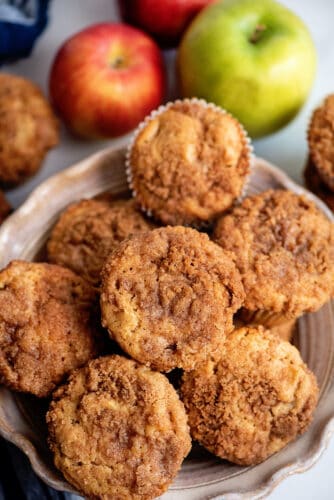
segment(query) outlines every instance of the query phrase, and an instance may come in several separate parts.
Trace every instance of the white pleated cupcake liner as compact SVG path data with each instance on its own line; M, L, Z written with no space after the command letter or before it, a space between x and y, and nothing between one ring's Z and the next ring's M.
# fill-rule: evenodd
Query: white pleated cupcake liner
M271 328L283 325L294 320L296 321L299 316L295 316L276 312L267 310L261 309L255 311L251 311L244 308L240 310L240 318L245 324L260 325L270 329Z
M246 195L250 177L252 172L254 161L254 152L251 140L242 124L231 114L229 112L213 103L210 103L203 99L195 98L185 98L172 101L160 106L149 114L145 118L138 126L133 133L128 145L125 158L125 165L127 181L133 196L137 201L142 211L149 217L153 216L151 209L138 200L136 191L133 184L133 178L131 162L131 153L138 136L148 123L163 113L176 104L186 103L187 104L198 104L206 108L211 109L221 114L230 116L237 122L247 150L249 162L249 171L244 183L242 191L239 197L237 197L234 204L240 203ZM198 225L192 223L192 227L196 227L198 229L205 229L211 226L212 221L204 221Z

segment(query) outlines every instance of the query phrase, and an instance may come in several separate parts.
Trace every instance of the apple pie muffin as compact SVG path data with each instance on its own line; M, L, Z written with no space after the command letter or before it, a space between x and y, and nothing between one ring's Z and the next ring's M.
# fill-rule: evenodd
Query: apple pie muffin
M223 110L202 100L187 100L177 101L159 109L146 119L139 127L129 148L127 162L129 183L135 197L144 211L165 224L176 225L191 225L198 226L205 225L215 219L231 206L242 193L250 170L251 157L249 141L243 129L237 120Z
M227 335L233 328L233 315L243 304L244 292L240 275L233 261L230 253L223 250L209 239L207 235L189 228L175 226L156 229L152 231L138 234L123 242L110 254L102 271L101 300L102 324L107 328L112 339L116 340L124 351L137 360L159 371L170 371L175 368L191 369L196 365L219 350Z
M49 431L49 444L53 453L56 467L61 470L67 480L87 498L118 500L148 500L158 497L167 490L181 466L183 460L190 450L191 441L184 407L175 390L165 376L124 357L114 355L104 357L91 361L84 367L73 372L66 383L55 391L46 419Z
M307 188L315 194L334 212L334 193L322 179L319 174L317 169L309 157L304 171L305 184Z
M52 231L47 244L48 261L52 263L62 265L71 269L93 285L99 285L101 269L106 258L116 245L128 237L141 231L147 231L154 227L152 223L146 220L143 214L137 210L134 200L127 200L123 199L113 200L111 196L105 196L100 199L88 199L73 203L63 212Z
M321 106L314 111L308 130L308 137L309 153L312 163L315 168L317 173L324 183L332 191L334 191L334 94L330 94L325 100Z
M95 289L68 269L44 263L33 263L21 261L13 261L0 272L0 382L13 390L30 393L40 397L47 397L72 369L81 366L90 359L97 356L103 347L102 334L99 324L98 297Z
M12 185L20 183L33 174L39 169L44 158L49 149L57 145L59 139L58 122L49 104L37 86L28 80L10 74L0 73L0 183L6 185Z
M334 295L334 225L309 199L289 191L279 190L268 190L257 195L246 198L226 216L219 220L214 231L214 239L221 247L234 253L236 264L241 274L246 295L241 318L248 323L258 323L270 327L298 317L307 312L316 311Z
M192 371L184 373L181 388L181 396L187 412L191 435L211 452L222 458L241 465L252 465L261 462L306 431L312 420L318 397L318 386L314 375L303 362L297 349L289 343L279 339L260 327L252 328L245 327L235 331L228 335L219 360L209 360L199 365Z

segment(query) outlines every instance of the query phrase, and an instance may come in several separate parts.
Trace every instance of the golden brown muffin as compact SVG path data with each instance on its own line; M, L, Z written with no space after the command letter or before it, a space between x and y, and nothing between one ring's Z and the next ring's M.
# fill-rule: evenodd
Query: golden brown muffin
M117 244L133 234L154 228L136 208L135 202L131 200L115 200L105 198L98 200L90 199L77 202L69 206L61 215L50 236L47 246L48 261L68 267L94 285L98 285L100 281L100 272L105 259Z
M136 198L143 209L165 224L178 225L203 225L214 219L232 205L241 194L250 168L250 150L245 134L238 121L228 114L202 101L183 100L175 102L162 112L150 119L137 135L130 151L129 157L131 185Z
M209 240L208 236L193 229L181 227L166 227L133 236L131 239L123 241L108 258L102 272L101 300L102 322L108 329L111 337L119 343L122 349L135 359L160 371L169 371L175 368L192 369L196 364L205 360L208 354L217 352L224 341L225 334L233 329L233 315L242 304L244 293L239 273L233 263L231 255Z
M82 279L67 269L61 267L43 263L32 263L21 261L13 261L0 272L0 382L14 390L33 394L39 397L46 397L63 379L71 370L80 366L98 354L102 335L98 330L97 292Z
M5 196L4 194L0 189L0 225L10 213L12 209Z
M66 479L88 498L109 500L149 500L161 495L172 482L181 466L183 460L190 450L191 443L185 410L174 389L165 376L151 370L144 366L120 356L109 356L90 361L88 365L72 373L68 381L53 394L53 399L46 417L49 431L49 445L54 454L55 465L62 471Z
M334 226L318 208L309 199L289 191L279 190L270 190L245 199L240 206L234 208L228 216L220 218L214 232L214 240L225 249L234 252L236 264L242 276L246 296L243 312L243 320L248 323L254 322L272 326L300 316L305 312L316 311L334 295Z
M216 363L210 360L200 365L193 371L184 374L180 392L186 408L192 437L197 440L211 452L222 458L241 465L251 465L261 462L296 438L298 434L305 432L311 421L318 399L318 389L315 377L303 362L297 349L289 343L281 340L262 329L262 327L250 328L245 327L235 331L228 336L221 352L221 358Z
M50 106L37 86L28 80L12 75L0 73L0 183L7 185L18 184L33 174L39 169L44 158L49 149L55 146L59 141L58 123Z
M311 159L309 158L305 168L304 173L305 184L309 190L316 194L319 198L323 200L332 211L334 211L334 193L323 181L318 172Z
M308 131L308 141L310 157L320 176L324 183L334 192L334 94L327 97L322 105L314 111Z

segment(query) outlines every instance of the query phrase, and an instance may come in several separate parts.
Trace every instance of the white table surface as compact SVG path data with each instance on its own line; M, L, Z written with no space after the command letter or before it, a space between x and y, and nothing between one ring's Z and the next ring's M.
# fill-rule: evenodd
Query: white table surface
M282 2L292 9L304 20L311 30L318 52L318 67L317 76L310 99L298 116L289 126L272 136L256 141L254 145L256 153L284 169L298 182L302 182L301 174L307 154L306 139L306 128L312 110L327 93L334 92L334 0L282 0ZM39 40L30 58L2 68L3 70L25 76L36 82L47 92L47 83L50 64L59 45L70 35L92 23L118 19L117 11L114 0L52 0L49 26ZM279 485L270 496L271 500L315 500L334 500L334 437L327 450L316 465L306 473L292 476ZM24 185L7 193L9 199L15 207L19 206L26 198L34 187L49 176L112 143L119 144L126 142L127 136L114 141L98 142L85 142L71 137L66 131L62 130L61 144L49 154L41 171ZM173 58L169 53L168 58Z

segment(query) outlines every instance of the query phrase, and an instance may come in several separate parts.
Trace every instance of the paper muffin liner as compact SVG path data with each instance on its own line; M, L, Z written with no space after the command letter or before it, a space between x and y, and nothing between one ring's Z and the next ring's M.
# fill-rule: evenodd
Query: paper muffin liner
M296 329L297 323L297 319L293 319L286 322L276 326L273 326L270 330L271 333L282 340L289 341L287 342L292 342Z
M134 186L131 162L131 153L138 136L148 123L166 111L174 105L182 103L193 104L199 104L208 109L212 109L217 112L232 117L237 123L242 136L244 140L244 146L247 153L249 170L247 175L245 178L241 194L236 198L232 206L240 202L246 195L254 163L254 150L250 139L245 129L239 121L234 116L224 109L203 99L197 98L185 98L172 101L160 106L145 117L143 121L138 126L133 133L128 145L125 157L125 165L127 181L133 196L137 201L142 211L149 217L153 217L153 213L151 209L138 199L136 190ZM207 221L202 221L199 223L192 223L191 226L200 229L208 229L216 221L211 219Z
M262 310L251 311L247 309L242 308L238 314L241 321L248 324L257 325L261 325L266 327L270 329L274 327L277 327L286 323L293 320L297 320L299 318L290 315L266 310Z
M297 319L290 319L285 322L281 324L272 326L267 328L271 334L285 341L292 342L296 329L297 323ZM250 323L243 321L239 317L234 320L234 328L237 329L247 326L250 326Z
M304 168L303 174L304 178L305 186L322 200L328 206L330 210L334 211L334 191L331 191L329 187L324 183L310 157L308 157L307 161Z
M312 112L308 120L307 134L306 137L308 145L309 153L309 157L308 162L310 159L319 175L320 178L326 186L330 190L334 192L334 171L331 176L327 170L323 169L322 165L315 161L314 154L313 156L312 151L309 140L311 133L313 118L315 113L318 109L323 107L328 96L326 96Z

